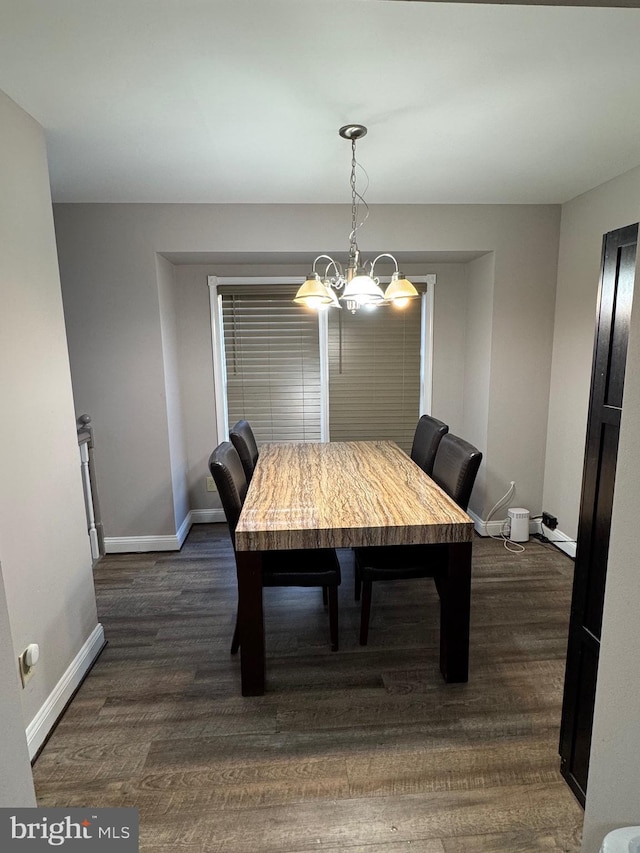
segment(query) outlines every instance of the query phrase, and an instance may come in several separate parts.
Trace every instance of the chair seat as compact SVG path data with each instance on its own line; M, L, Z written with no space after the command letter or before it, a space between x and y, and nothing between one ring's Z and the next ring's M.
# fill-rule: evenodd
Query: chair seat
M262 551L263 573L263 586L338 587L341 582L341 574L340 565L334 549L318 549L314 551L308 550Z
M446 566L447 554L447 546L437 545L410 545L400 546L355 548L354 553L358 578L362 581L408 579L426 577L434 577Z

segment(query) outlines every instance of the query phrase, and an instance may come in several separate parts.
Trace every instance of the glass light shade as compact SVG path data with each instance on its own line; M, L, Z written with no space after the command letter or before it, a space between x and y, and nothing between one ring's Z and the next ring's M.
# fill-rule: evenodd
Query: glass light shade
M303 305L310 308L317 308L323 305L330 305L333 301L332 297L325 286L317 275L310 275L298 290L294 299L294 303Z
M405 307L409 299L419 296L417 289L400 273L394 273L391 281L387 287L384 296L385 300L392 303L397 307Z
M335 289L332 286L329 280L326 279L322 282L332 300L327 304L323 305L323 307L336 307L341 308Z
M356 302L360 305L378 304L384 301L384 295L381 289L371 277L367 273L358 268L355 275L346 285L340 298L346 300L352 300Z

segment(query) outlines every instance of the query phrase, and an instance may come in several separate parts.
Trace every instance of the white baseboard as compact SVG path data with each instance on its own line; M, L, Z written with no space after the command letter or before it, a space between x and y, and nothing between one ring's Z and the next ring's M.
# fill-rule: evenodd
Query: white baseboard
M99 623L95 628L65 672L47 699L26 729L26 734L30 759L34 758L64 710L66 705L86 675L104 646L105 639L103 626Z
M205 523L216 523L225 522L226 520L223 509L221 508L215 508L213 509L191 510L190 514L192 523L194 524Z
M179 550L180 546L177 535L164 535L160 536L142 536L120 537L104 537L105 553L124 553Z
M576 542L558 529L552 530L540 523L538 532L542 533L545 537L557 547L569 556L575 559L576 555Z
M505 527L505 520L496 520L487 522L471 511L467 511L474 521L474 527L477 533L483 537L492 536L499 536Z
M175 535L116 537L104 537L105 553L133 553L159 551L178 551L182 546L190 529L192 524L225 522L224 510L220 509L190 510Z
M179 528L176 534L176 538L178 546L178 550L181 548L188 534L192 524L191 512L188 512L182 523Z

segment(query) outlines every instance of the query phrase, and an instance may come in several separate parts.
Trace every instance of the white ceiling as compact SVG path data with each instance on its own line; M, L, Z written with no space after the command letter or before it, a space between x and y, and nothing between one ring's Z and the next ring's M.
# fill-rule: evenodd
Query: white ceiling
M0 0L0 87L46 129L53 194L56 201L318 203L349 203L350 144L337 136L338 127L348 122L364 123L370 132L358 145L358 158L369 174L368 203L560 203L640 164L640 9L624 9L329 0Z

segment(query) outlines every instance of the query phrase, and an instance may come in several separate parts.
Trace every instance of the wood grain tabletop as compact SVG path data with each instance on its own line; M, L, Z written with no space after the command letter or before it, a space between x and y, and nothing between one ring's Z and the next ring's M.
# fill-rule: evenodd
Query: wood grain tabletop
M236 531L236 548L240 551L302 548L341 547L468 542L473 538L473 521L393 441L372 442L276 443L263 445Z

